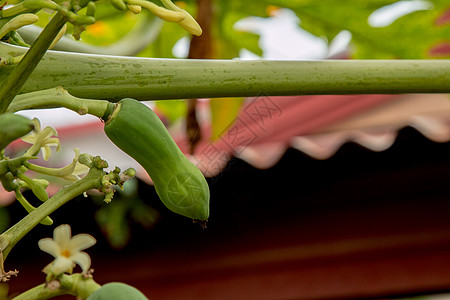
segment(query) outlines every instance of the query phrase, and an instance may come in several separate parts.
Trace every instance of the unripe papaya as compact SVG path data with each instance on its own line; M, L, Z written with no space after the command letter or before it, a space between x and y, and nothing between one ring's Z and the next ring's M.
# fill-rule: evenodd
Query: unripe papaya
M11 113L0 114L0 150L4 149L8 144L17 139L25 135L31 131L34 127L33 121L23 116Z
M86 300L148 300L148 298L141 292L135 288L129 285L123 283L117 282L112 282L104 285L91 294Z
M172 211L196 220L207 220L209 215L209 201L210 197L208 185L202 173L180 150L159 118L152 110L142 103L134 99L126 98L119 102L105 124L104 130L106 134L113 143L137 161L147 172L153 181L157 193L164 204Z

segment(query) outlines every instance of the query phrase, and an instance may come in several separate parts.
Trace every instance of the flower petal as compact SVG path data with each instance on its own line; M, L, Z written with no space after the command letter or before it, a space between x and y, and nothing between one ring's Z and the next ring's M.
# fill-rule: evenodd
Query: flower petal
M68 181L73 182L77 182L79 179L80 181L80 177L71 174L71 175L62 176L62 178Z
M46 146L41 147L43 158L47 162L50 157L52 152L50 147L48 145L44 145Z
M87 166L77 162L77 163L74 170L72 174L75 175L83 175L88 173L89 171L89 167L87 167Z
M34 124L34 131L36 132L40 132L41 130L41 125L39 119L35 118L32 119L34 120L32 120Z
M69 244L71 236L71 228L68 224L64 224L59 226L54 230L54 239L55 243L57 243L61 249L66 249Z
M60 249L59 245L52 239L50 238L46 238L38 241L38 245L41 250L55 257L55 258L60 255Z
M58 136L57 130L50 126L46 126L40 133L40 135L42 138L43 139L51 138L53 136Z
M91 265L91 261L90 257L87 253L83 252L78 252L70 258L82 268L83 272L84 272L88 271Z
M71 239L69 243L68 248L69 249L71 253L79 252L80 251L90 247L96 243L96 239L90 235L88 234L78 234Z
M21 138L22 140L23 141L30 144L34 144L34 143L36 139L36 134L33 132Z
M74 265L74 261L71 259L67 258L63 256L58 256L53 262L50 268L51 271L55 274L61 274L67 272L71 273Z
M41 142L41 146L44 147L56 147L56 151L58 152L59 150L60 152L61 146L60 142L58 138L47 138Z
M43 141L43 144L53 147L60 147L60 142L58 138L48 138Z

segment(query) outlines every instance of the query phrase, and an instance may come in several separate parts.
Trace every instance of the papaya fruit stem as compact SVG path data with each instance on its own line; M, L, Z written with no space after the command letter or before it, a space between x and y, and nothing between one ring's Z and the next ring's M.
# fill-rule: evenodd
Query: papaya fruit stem
M39 91L23 94L16 96L8 108L6 112L16 112L22 110L31 109L54 108L64 107L73 111L81 115L90 114L102 118L111 108L110 106L114 107L114 104L104 100L96 100L79 98L71 95L62 87L57 87L55 88L47 89Z
M51 284L48 283L42 284L30 289L12 299L15 300L20 300L41 299L39 300L50 299L62 295L71 295L80 297L81 299L85 299L96 290L102 287L91 278L93 277L87 277L82 274L77 274L70 275L64 274L57 280L51 282Z

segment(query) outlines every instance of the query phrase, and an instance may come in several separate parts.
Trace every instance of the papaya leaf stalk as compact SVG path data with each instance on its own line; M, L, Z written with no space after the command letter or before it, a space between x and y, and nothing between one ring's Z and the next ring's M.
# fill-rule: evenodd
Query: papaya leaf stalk
M41 62L20 91L22 93L63 86L70 94L76 97L115 101L129 97L142 100L230 97L247 97L263 95L272 96L330 94L387 94L410 93L450 93L450 60L334 60L312 61L269 61L161 59L111 56L48 51ZM0 56L7 60L11 58L8 53L20 53L24 48L0 43ZM11 67L7 65L0 68L0 82L7 78Z

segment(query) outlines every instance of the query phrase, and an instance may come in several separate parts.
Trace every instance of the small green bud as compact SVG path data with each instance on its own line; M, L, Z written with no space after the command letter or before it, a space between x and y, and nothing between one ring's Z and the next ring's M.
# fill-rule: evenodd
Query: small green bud
M56 3L50 0L26 0L22 2L22 3L25 8L33 10L46 8L54 10L58 10L59 9L59 5Z
M111 4L117 9L121 11L125 11L127 8L127 7L124 1L122 0L111 0Z
M25 13L17 16L13 18L0 28L0 38L4 37L8 32L15 30L24 26L32 24L38 21L39 19L40 18L36 15L31 13Z
M142 7L138 5L133 5L127 4L128 9L135 14L138 14L142 11Z
M40 183L33 180L24 174L18 171L17 176L17 177L25 182L32 191L35 196L41 201L44 202L48 200L49 198L47 193L43 185L40 184Z
M49 181L44 179L33 179L33 180L35 183L41 185L45 190L49 185Z
M77 15L75 18L75 23L82 25L91 25L95 23L96 21L95 17L87 15L83 16L84 15Z
M87 7L86 16L90 16L94 17L95 16L96 8L96 4L92 1L88 3Z
M93 156L89 155L91 154L83 153L78 158L78 162L90 168L92 167L93 163Z
M178 12L183 13L185 16L182 21L178 22L179 25L184 29L190 33L194 35L199 36L202 34L202 30L200 26L194 18L186 11L178 7L177 5L173 4L171 0L161 0L161 1L165 7L171 10Z
M171 22L178 22L182 21L185 17L185 14L181 12L174 11L158 6L151 2L147 2L149 3L144 7L146 8L152 13L158 17L166 21Z
M123 172L123 174L131 178L132 176L133 178L136 174L136 170L133 168L129 168Z
M18 187L17 183L15 182L15 178L13 174L10 172L9 172L1 176L0 177L0 181L3 187L6 191L11 192L17 189Z
M66 32L67 28L67 24L64 24L64 25L58 33L57 35L51 44L48 49L52 49L64 35Z
M99 156L95 156L93 159L93 166L97 168L97 169L101 169L108 168L108 163Z

